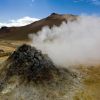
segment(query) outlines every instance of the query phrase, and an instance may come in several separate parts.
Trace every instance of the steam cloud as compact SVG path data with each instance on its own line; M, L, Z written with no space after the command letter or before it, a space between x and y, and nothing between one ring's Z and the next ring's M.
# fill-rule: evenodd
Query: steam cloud
M100 17L96 16L80 16L76 21L72 22L68 22L67 25L64 21L60 27L55 26L51 29L47 26L42 29L42 30L37 33L37 35L31 34L30 36L32 40L32 45L37 47L39 49L43 51L43 52L48 54L54 62L55 64L66 67L67 66L83 64L88 65L100 64Z

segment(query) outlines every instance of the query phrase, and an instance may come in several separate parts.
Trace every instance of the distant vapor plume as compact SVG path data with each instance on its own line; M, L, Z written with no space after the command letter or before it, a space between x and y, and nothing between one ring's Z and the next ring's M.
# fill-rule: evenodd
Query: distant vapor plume
M55 64L60 65L65 67L73 65L77 65L82 64L89 65L100 64L100 17L96 16L86 16L82 15L84 16L80 16L77 20L72 22L68 22L67 25L64 21L60 27L54 26L51 29L47 26L42 29L42 30L37 33L37 35L31 34L30 36L32 40L32 45L36 46L39 49L43 51L43 52L48 54L54 62Z

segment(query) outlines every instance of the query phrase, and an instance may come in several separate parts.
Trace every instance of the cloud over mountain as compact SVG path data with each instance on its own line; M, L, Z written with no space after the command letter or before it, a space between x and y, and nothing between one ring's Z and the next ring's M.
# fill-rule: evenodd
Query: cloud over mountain
M23 26L31 23L40 19L35 18L32 18L27 16L16 20L11 20L7 23L1 23L0 21L0 27L5 26L11 27L12 26Z

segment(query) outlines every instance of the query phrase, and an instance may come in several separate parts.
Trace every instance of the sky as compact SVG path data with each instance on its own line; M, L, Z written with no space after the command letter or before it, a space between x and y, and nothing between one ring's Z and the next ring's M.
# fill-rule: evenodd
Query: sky
M79 15L84 13L85 14L90 14L88 15L93 14L100 15L100 0L0 0L0 22L4 22L3 23L11 21L9 22L11 22L15 20L21 19L27 17L40 19L46 17L52 13L55 12L55 13L68 14L72 14Z

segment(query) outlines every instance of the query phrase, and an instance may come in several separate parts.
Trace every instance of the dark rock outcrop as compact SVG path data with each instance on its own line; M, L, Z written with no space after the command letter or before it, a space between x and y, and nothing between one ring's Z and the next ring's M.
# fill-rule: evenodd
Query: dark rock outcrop
M57 74L58 70L57 69L51 60L46 54L42 54L41 51L38 50L34 47L32 47L28 45L24 44L15 51L14 52L8 59L7 62L9 63L5 66L7 67L6 70L6 78L3 80L7 80L5 81L9 80L9 78L15 75L19 76L28 81L35 81L33 82L42 81L49 81L53 79L53 74L57 73L55 74Z
M57 67L48 56L35 48L25 44L21 46L15 51L11 55L4 63L4 65L0 71L0 100L23 100L58 100L58 98L64 98L61 100L69 100L67 97L68 95L69 97L69 93L73 91L77 88L77 85L79 88L78 82L79 84L79 79L77 78L77 74L67 69L68 68ZM69 99L71 100L73 99Z
M6 32L10 32L10 31L9 27L4 26L0 28L0 31L6 33Z
M0 53L4 53L4 50L2 49L0 49Z

